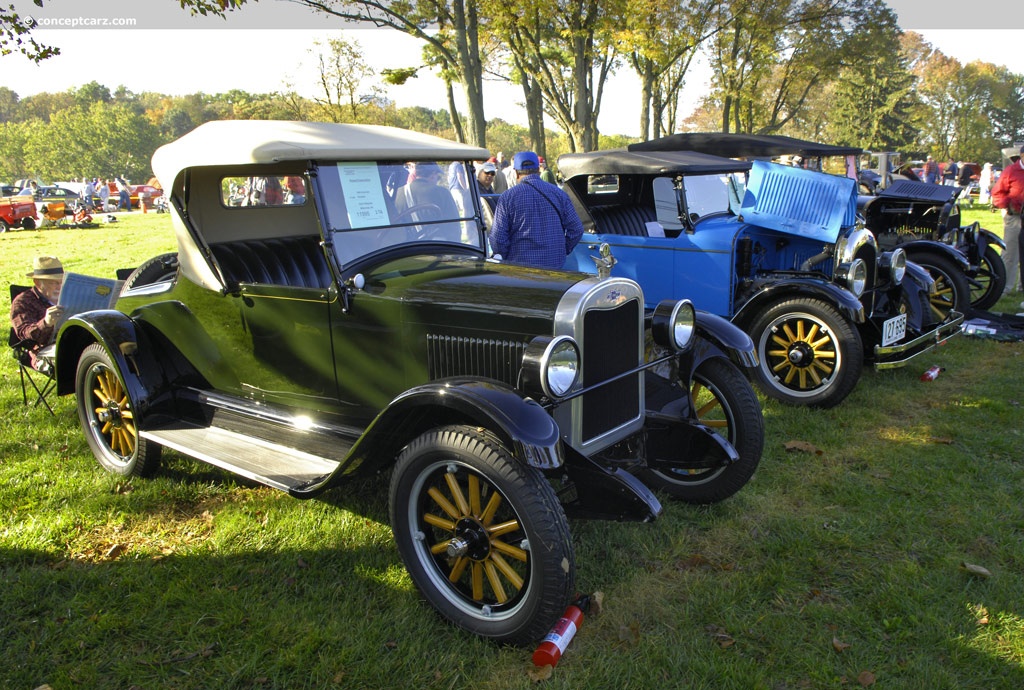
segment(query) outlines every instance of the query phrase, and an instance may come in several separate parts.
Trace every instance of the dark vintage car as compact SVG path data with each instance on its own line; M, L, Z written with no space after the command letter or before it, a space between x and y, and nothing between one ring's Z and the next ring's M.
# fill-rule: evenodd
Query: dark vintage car
M157 151L152 161L169 199L179 251L149 260L129 274L115 308L71 317L58 334L55 358L58 392L76 395L82 428L99 463L113 473L144 476L156 472L162 448L169 448L304 499L364 476L390 472L390 515L397 547L415 585L444 618L484 637L512 643L534 642L550 629L574 595L575 560L567 517L649 521L662 511L654 490L695 504L723 500L748 482L762 455L763 423L757 398L739 366L754 365L751 339L720 318L695 312L689 300L663 300L647 312L641 288L632 280L513 266L488 258L478 205L460 215L446 189L409 175L407 166L487 159L486 150L387 127L288 122L210 122ZM241 185L261 191L249 205L230 205L231 191ZM302 200L277 194L291 179L300 178L307 193Z
M649 305L673 296L690 295L696 306L731 320L752 336L760 363L755 377L766 394L789 403L825 407L836 405L854 388L866 359L877 369L899 367L957 333L964 315L954 312L938 321L930 307L934 283L923 269L906 261L904 250L881 251L873 235L857 222L855 183L849 179L761 161L749 162L692 152L617 150L561 156L558 167L566 179L565 187L584 219L585 235L571 257L571 268L593 271L591 256L606 242L616 262L611 274L639 281Z
M909 170L889 175L886 185L872 184L869 191L858 196L858 207L866 228L873 232L883 251L901 247L910 261L926 268L937 283L930 302L936 314L941 319L951 310L986 309L1000 299L1005 283L1005 269L999 252L1005 245L1000 237L974 224L963 228L960 223L959 187L922 183ZM866 192L863 182L867 170L858 168L858 160L865 153L858 147L829 145L782 135L753 135L733 133L680 133L629 146L630 150L683 150L748 160L785 158L804 167L861 180L860 191ZM881 165L887 168L891 154L875 154Z

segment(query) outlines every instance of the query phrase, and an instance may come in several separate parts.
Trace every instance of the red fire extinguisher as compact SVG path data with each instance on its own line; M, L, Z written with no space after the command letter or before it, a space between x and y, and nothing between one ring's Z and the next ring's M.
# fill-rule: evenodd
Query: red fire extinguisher
M936 365L929 368L921 375L920 380L923 381L930 381L935 380L943 369Z
M544 638L535 651L532 658L533 664L539 667L548 666L556 666L560 658L581 625L584 617L584 612L588 609L590 597L585 595L579 597L568 607L549 633Z

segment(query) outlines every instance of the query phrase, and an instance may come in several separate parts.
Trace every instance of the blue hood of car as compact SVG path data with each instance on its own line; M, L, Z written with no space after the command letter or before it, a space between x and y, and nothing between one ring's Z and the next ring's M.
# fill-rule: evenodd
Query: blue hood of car
M756 160L752 166L740 212L745 222L769 229L829 243L836 243L841 229L855 225L857 208L856 182L852 179Z

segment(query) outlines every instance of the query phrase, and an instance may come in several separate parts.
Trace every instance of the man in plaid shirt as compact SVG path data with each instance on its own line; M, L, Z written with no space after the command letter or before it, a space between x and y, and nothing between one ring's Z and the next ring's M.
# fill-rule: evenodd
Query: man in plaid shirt
M513 157L513 165L518 179L517 184L502 193L498 200L489 239L494 253L509 262L542 268L561 269L567 256L577 244L583 234L583 225L567 194L557 187L540 179L539 157L533 152L520 152Z

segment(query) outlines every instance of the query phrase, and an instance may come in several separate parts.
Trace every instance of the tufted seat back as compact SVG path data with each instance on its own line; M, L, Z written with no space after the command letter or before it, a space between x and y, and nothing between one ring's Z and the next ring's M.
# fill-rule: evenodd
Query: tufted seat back
M276 239L237 241L209 245L228 282L282 285L296 287L325 289L332 284L332 276L322 249L319 235Z
M622 205L595 206L589 210L595 223L596 232L601 233L644 237L648 236L646 223L657 220L654 209L646 206L634 205L630 206Z

